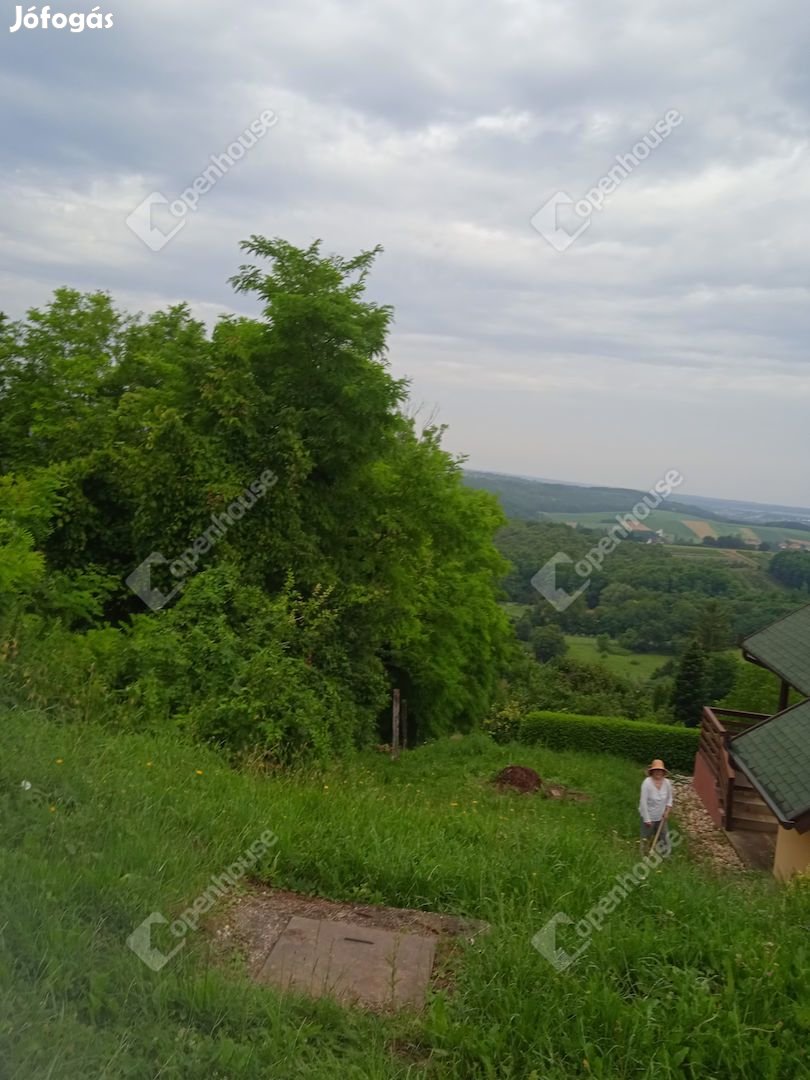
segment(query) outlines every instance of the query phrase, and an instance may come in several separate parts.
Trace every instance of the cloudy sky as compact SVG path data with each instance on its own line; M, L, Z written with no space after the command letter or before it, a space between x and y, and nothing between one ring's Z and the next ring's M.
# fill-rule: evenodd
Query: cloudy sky
M17 317L61 284L109 290L124 308L150 310L184 298L208 321L224 310L251 311L247 298L233 296L226 280L239 264L238 240L259 232L349 255L380 242L385 250L373 276L372 295L397 309L390 363L412 379L412 408L448 424L447 448L467 454L472 467L577 481L647 487L675 467L691 493L810 505L810 382L809 327L810 201L808 11L800 0L699 0L588 0L373 0L243 0L239 5L196 0L104 2L115 23L109 30L8 29L17 22L16 5L4 2L0 60L4 169L0 175L0 308ZM165 247L152 251L126 226L127 217L153 191L172 201L268 108L279 120L212 188ZM622 180L571 246L559 251L532 226L533 215L559 191L578 201L672 109L683 120ZM162 237L177 222L158 204L151 222ZM563 205L556 222L570 236L583 221ZM89 13L91 4L73 0L51 10Z

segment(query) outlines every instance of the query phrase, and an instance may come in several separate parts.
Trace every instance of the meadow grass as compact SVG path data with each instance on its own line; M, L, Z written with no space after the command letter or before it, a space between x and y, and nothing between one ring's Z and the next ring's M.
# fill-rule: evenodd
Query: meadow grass
M524 615L532 610L532 605L507 601L501 601L500 606L513 621L518 621Z
M269 775L232 770L212 751L186 744L173 734L120 734L15 708L4 714L1 764L0 1069L5 1080L116 1078L409 1078L561 1080L576 1076L614 1077L773 1078L807 1076L810 897L804 888L780 888L764 874L723 880L692 862L685 847L622 902L574 966L560 975L531 945L532 936L559 910L578 921L637 861L636 806L640 769L619 759L494 744L481 735L437 742L392 760L372 753L317 771ZM154 910L173 918L268 828L279 840L255 868L261 881L326 897L422 908L485 919L493 929L463 950L450 989L432 994L423 1015L376 1016L251 985L239 963L214 963L205 931L189 934L186 946L158 973L147 968L124 943L131 930ZM501 767L512 762L530 765L544 777L588 793L592 801L575 803L498 793L488 781ZM579 941L567 926L558 943L570 951ZM171 939L162 927L154 942L167 950Z
M657 670L671 660L671 656L653 653L634 653L612 642L609 652L603 653L599 651L595 637L580 635L565 635L568 646L567 655L576 660L591 663L600 664L617 675L637 681L645 681L653 677Z

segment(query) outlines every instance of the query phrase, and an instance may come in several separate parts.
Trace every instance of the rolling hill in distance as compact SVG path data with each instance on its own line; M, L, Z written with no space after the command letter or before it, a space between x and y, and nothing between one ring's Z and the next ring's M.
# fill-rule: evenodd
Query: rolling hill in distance
M705 537L736 536L752 548L764 542L774 547L793 546L810 548L810 509L689 495L667 499L647 519L646 523L651 530L660 532L665 540L672 543L701 543ZM508 517L526 520L564 521L570 525L598 529L615 523L615 514L626 513L648 493L638 489L596 486L474 470L465 470L465 480L472 487L489 491L498 497Z

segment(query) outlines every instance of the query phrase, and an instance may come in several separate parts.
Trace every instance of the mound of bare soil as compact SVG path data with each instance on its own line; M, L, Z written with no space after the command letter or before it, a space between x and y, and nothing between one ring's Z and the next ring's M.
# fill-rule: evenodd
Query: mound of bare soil
M568 799L576 801L589 801L590 797L586 794L567 788L564 785L545 783L535 771L528 767L516 765L510 765L504 769L494 778L493 782L501 791L510 790L516 791L522 794L533 793L539 793L543 798Z
M494 779L495 785L502 790L507 788L523 793L531 793L542 789L542 781L539 775L530 768L517 765L510 765L502 770Z

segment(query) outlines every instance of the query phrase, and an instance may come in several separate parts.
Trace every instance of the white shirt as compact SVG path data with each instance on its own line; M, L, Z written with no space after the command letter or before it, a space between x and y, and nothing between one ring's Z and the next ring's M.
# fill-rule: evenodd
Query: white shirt
M665 808L671 808L673 804L673 794L671 782L665 777L660 788L656 786L652 778L648 776L641 785L639 812L644 822L659 822L663 816Z

